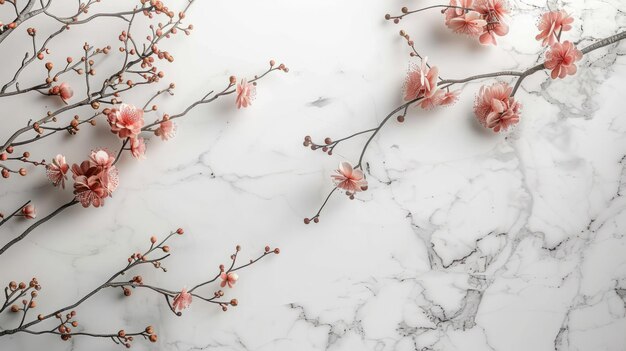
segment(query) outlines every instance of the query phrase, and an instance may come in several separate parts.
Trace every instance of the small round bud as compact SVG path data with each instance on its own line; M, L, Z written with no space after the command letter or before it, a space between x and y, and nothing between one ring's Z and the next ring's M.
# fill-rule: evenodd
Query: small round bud
M156 236L152 236L150 239L151 243L153 244L157 242L157 240Z
M49 71L51 71L53 68L53 63L51 62L47 62L45 65L46 69Z
M146 326L145 332L149 334L154 334L154 330L152 326L148 326L147 328Z
M120 337L125 337L126 334L124 330L119 330L121 331L118 331L117 335Z
M231 85L237 84L236 83L237 78L234 76L230 76L229 80Z
M149 336L149 340L154 343L155 342L157 341L157 335L155 334L153 334Z
M231 299L230 304L232 306L237 306L238 304L238 300L236 299Z
M176 232L178 232L176 233L180 235L184 234L184 230L182 228L178 228Z

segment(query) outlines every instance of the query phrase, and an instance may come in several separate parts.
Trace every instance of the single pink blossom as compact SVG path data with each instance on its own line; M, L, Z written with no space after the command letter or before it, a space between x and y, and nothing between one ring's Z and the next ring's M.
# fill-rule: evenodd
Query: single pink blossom
M140 108L126 104L121 104L118 109L114 110L108 115L108 119L112 132L117 133L119 137L123 139L136 136L140 133L144 123L143 115L144 111Z
M552 45L558 41L560 34L564 31L568 31L572 29L571 24L575 21L565 11L562 10L558 11L551 11L543 14L537 26L540 32L536 37L536 40L542 40L542 46Z
M448 105L450 105L454 103L458 100L459 96L459 91L457 90L455 91L447 91L444 95L442 99L440 104L443 106Z
M168 118L164 116L163 121L159 123L159 127L155 130L155 135L159 136L163 141L168 140L174 137L176 133L176 125Z
M236 104L239 109L242 107L246 108L251 105L251 102L254 97L256 93L256 88L253 83L248 83L246 79L242 79L241 83L237 85L236 90Z
M144 139L140 137L135 137L137 138L131 138L130 141L130 145L131 153L135 158L140 159L146 159L145 154L146 148L145 144Z
M521 108L521 104L511 97L512 89L507 83L499 82L489 86L485 86L481 87L479 94L476 100L474 108L475 114L478 120L484 127L493 129L496 132L507 130L511 126L519 122Z
M447 26L452 19L464 16L467 12L466 8L467 9L472 9L473 0L457 0L450 0L449 4L450 8L445 9L446 20L445 22Z
M368 184L366 180L362 171L353 169L352 165L347 162L340 162L338 169L335 171L337 174L330 175L336 186L341 189L346 190L347 193L352 194L357 192L364 191L367 189Z
M187 292L186 288L183 288L181 292L175 296L172 305L175 311L183 311L181 310L188 308L192 301L192 296L191 294Z
M104 205L105 198L110 196L117 188L119 181L118 169L113 164L115 158L104 150L96 150L91 153L89 160L83 161L80 165L76 164L72 164L72 170L74 182L74 194L77 200L81 203L83 207L88 207L91 205L98 207Z
M479 38L480 43L486 45L488 44L497 45L496 36L503 36L508 34L509 28L505 21L506 18L509 12L506 0L477 0L475 8L482 16L486 23L484 27L484 31Z
M475 8L478 12L487 17L487 22L493 22L489 20L497 20L500 22L504 21L509 13L508 3L507 0L476 0Z
M97 150L93 150L90 155L89 160L91 162L91 166L96 167L107 168L111 168L115 161L115 157L113 156L107 151L103 149L99 149Z
M65 181L67 178L67 173L69 169L69 165L67 164L64 155L59 154L53 158L52 162L46 165L46 174L48 178L52 182L55 187L61 184L62 188L65 188Z
M29 205L24 206L21 210L22 215L27 219L32 219L36 218L36 213L35 206L31 204L27 204Z
M429 68L427 64L427 56L422 61L421 67L409 70L405 83L405 101L409 101L421 97L430 97L437 90L438 68L436 67Z
M59 95L64 102L67 102L73 95L73 91L69 84L65 82L64 82L60 84L59 89Z
M544 64L545 68L551 70L551 78L553 79L566 77L568 75L574 75L577 71L577 67L575 63L580 60L583 56L582 52L576 48L572 42L568 41L564 41L563 43L554 43L551 48L546 54L546 60Z
M424 109L431 109L441 105L445 94L445 92L440 89L436 91L429 97L424 97L420 102L420 107Z
M471 11L463 15L452 18L447 22L448 27L456 33L468 35L474 37L478 36L484 31L484 27L488 24L487 23L478 12Z
M227 284L229 288L232 288L237 281L238 280L238 276L236 273L232 272L227 273L223 271L220 275L221 281L220 285L223 289Z

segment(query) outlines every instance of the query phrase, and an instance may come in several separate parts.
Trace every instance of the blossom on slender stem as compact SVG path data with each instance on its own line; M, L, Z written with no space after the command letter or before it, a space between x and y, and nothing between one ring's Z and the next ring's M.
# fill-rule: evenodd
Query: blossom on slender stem
M64 82L60 84L59 89L59 95L64 102L67 102L73 95L73 91L69 84L65 82Z
M232 272L227 273L223 271L220 275L221 281L220 285L222 288L226 286L230 288L232 288L237 281L238 280L238 276L236 273Z
M440 103L442 106L449 105L453 104L454 103L458 100L460 92L458 90L454 91L447 91L444 95Z
M438 68L436 67L429 68L427 64L427 56L422 61L422 62L420 67L409 70L405 83L405 101L409 101L421 97L429 97L433 95L437 88Z
M130 141L130 147L132 156L138 159L146 159L145 154L146 148L145 144L144 139L140 137L135 137L137 138L131 138Z
M179 294L177 294L173 301L172 306L176 312L188 308L192 301L192 294L188 293L186 288L183 288Z
M67 173L69 169L69 165L67 164L64 155L59 154L53 158L51 163L46 165L46 174L48 178L52 182L55 187L61 184L62 188L65 188L65 181L67 178Z
M494 132L505 131L511 126L519 122L521 108L521 104L511 97L512 89L508 84L501 82L497 82L490 86L485 86L481 87L480 91L475 103L474 108L475 114L478 120L484 127L493 129Z
M335 174L331 175L331 177L337 187L346 191L347 193L352 194L358 192L367 190L368 184L362 171L353 169L352 165L347 162L341 162Z
M239 109L243 107L245 108L251 105L252 100L256 93L256 88L253 83L249 83L246 79L242 79L240 83L236 86L236 104Z
M161 139L165 141L170 139L174 137L176 133L176 126L173 121L169 120L169 116L165 115L163 118L162 122L159 123L159 127L154 131L155 135L159 136Z
M476 10L481 14L483 19L487 22L483 34L480 35L479 39L480 43L486 45L488 44L497 45L496 36L503 36L508 34L509 28L505 21L506 17L509 12L506 0L478 0L476 3Z
M546 60L544 64L545 68L551 70L551 79L564 78L568 75L574 75L577 71L577 67L575 63L580 60L583 56L582 52L576 48L572 42L568 41L564 41L563 43L554 43L551 48L546 54Z
M118 134L119 137L123 139L136 136L140 133L144 123L143 115L144 111L140 108L126 104L121 104L118 109L112 110L108 115L108 119L112 132Z
M455 33L464 34L475 37L480 35L484 31L484 27L488 24L487 23L478 12L471 11L463 15L452 18L447 22L448 27L454 31Z
M574 19L571 17L565 11L561 10L559 11L551 11L543 14L537 26L540 32L536 37L536 40L542 40L542 46L551 45L559 41L560 33L571 30Z
M118 171L113 164L115 158L104 150L96 150L91 153L89 160L84 161L79 165L73 163L72 170L74 182L74 192L76 199L80 202L83 207L88 207L91 205L98 207L104 205L105 198L110 196L117 188L119 181Z
M32 219L36 218L36 213L35 206L31 204L28 204L21 209L21 214L27 219Z

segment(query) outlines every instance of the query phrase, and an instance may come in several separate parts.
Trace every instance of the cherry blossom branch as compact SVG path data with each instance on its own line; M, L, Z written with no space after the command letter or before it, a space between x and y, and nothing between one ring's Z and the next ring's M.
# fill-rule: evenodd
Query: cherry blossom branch
M189 0L184 11L179 15L179 19L174 21L170 18L169 22L163 27L155 37L149 38L149 42L142 53L128 49L128 41L134 42L130 37L130 30L135 14L140 11L133 11L124 40L124 66L105 79L100 90L93 93L88 93L85 99L49 113L44 117L35 122L17 130L0 147L0 152L5 151L20 135L33 130L39 133L41 126L52 121L56 121L56 117L65 112L82 106L91 105L94 109L98 108L105 98L113 96L119 96L120 93L125 92L136 86L156 82L156 70L139 75L147 82L130 83L128 88L119 89L118 86L124 73L131 73L133 67L140 64L146 66L147 59L157 54L157 43L175 33L180 29L187 33L192 27L184 28L180 27L184 14L195 0ZM72 66L68 66L62 71L47 80L45 84L36 85L27 89L21 89L18 93L46 88L61 75L71 70L75 71L80 74L85 74L87 91L90 90L88 76L95 73L86 64L92 67L91 56L85 55L80 62ZM94 50L95 55L101 52L107 53L109 48ZM24 62L20 70L34 59L34 57ZM130 54L139 55L135 60L129 60ZM75 68L80 64L85 64L85 70ZM85 44L85 51L92 49L89 45ZM49 72L52 67L51 63L46 63ZM38 138L30 138L30 142L38 141ZM167 54L168 61L173 60L172 56ZM14 93L3 92L7 96ZM6 88L14 83L8 82ZM37 56L42 53L43 45ZM158 53L160 59L162 53ZM64 27L58 33L62 32Z
M213 90L206 94L200 99L192 103L182 111L167 118L170 120L174 120L183 117L197 106L210 103L224 96L230 95L236 92L234 88L236 84L236 77L231 77L227 86L223 90L216 94L215 95ZM260 75L256 75L247 82L254 84L261 79L270 73L278 70L288 72L288 68L283 64L275 65L274 60L270 60L270 68ZM146 125L142 129L142 131L154 131L152 127L159 125L164 120L160 119ZM144 110L152 100L152 99L144 106ZM158 96L161 93L157 93Z
M19 235L0 248L0 256L7 250L14 245L25 238L27 236L35 229L48 221L66 209L78 203L77 199L72 199L72 200L62 205L51 213L45 217L37 221L31 225Z
M83 336L103 338L109 338L126 346L132 341L132 336L142 336L152 342L156 341L156 335L152 327L147 327L144 332L128 333L122 330L115 334L102 334L83 332L72 332L72 328L78 326L78 322L74 318L76 314L75 309L101 291L107 288L121 288L125 296L132 296L131 288L144 288L164 296L170 309L177 315L181 315L180 309L187 307L191 302L191 296L220 306L225 312L228 306L237 306L238 300L222 301L218 299L224 296L223 290L216 290L211 297L206 297L192 291L222 278L222 287L227 286L231 287L236 283L238 276L234 272L252 265L270 254L277 254L281 252L278 248L272 249L267 246L261 255L245 264L235 267L235 262L241 246L237 246L235 254L231 255L231 265L227 271L222 264L219 268L220 272L216 277L206 282L198 284L188 292L184 289L179 292L152 285L144 284L143 279L140 275L135 275L130 281L116 281L122 276L141 265L151 265L155 268L166 271L162 263L170 255L171 247L165 244L173 235L181 235L185 232L180 227L177 231L170 232L160 243L155 236L150 238L151 245L144 253L134 253L129 257L125 266L112 275L103 283L73 303L48 314L39 314L36 319L24 323L28 311L36 306L34 300L38 295L38 291L42 289L37 280L33 278L29 284L12 282L5 288L5 302L1 308L0 313L9 307L13 313L22 312L23 314L20 324L14 328L6 328L0 332L0 337L20 333L26 333L34 335L52 334L61 336L62 340L68 340L73 336ZM59 320L59 324L52 329L32 330L33 327L53 317ZM23 303L24 307L20 308L15 302L30 293L30 301ZM153 257L157 251L164 252L164 255ZM180 304L183 298L188 299L185 305ZM169 303L172 298L174 303ZM64 319L63 314L67 312Z
M466 11L476 11L472 8L468 8L460 6L444 5L434 5L414 10L409 10L406 6L401 9L402 15L395 15L386 14L385 17L386 20L393 20L394 23L398 24L400 20L409 15L432 9L440 8L446 9L458 9Z
M321 149L324 152L332 155L334 148L340 143L366 133L372 133L367 140L361 150L358 161L353 169L363 170L363 160L366 152L370 144L374 138L394 115L401 111L404 111L397 118L399 122L403 121L409 107L423 98L419 97L402 104L389 113L379 124L377 127L360 131L334 141L330 137L325 138L324 143L317 143L313 142L310 136L306 136L303 143L305 147L309 147L313 150ZM537 72L545 70L546 68L544 62L522 71L501 71L475 75L464 78L456 79L445 79L441 80L437 83L437 87L441 89L446 89L455 85L488 78L494 78L502 76L510 76L517 77L516 84L512 90L511 97L515 95L516 92L525 78ZM593 51L618 42L626 38L626 30L598 41L580 50L584 56ZM337 188L335 186L328 194L320 208L312 217L304 219L304 223L308 224L312 221L318 224L320 214ZM354 193L347 192L351 199L354 197ZM406 34L401 32L404 37Z
M5 217L0 212L0 218L2 218L2 220L0 222L0 227L13 217L17 215L22 209L23 208L29 204L30 204L31 201L29 200L21 206L17 208L14 212L9 215Z

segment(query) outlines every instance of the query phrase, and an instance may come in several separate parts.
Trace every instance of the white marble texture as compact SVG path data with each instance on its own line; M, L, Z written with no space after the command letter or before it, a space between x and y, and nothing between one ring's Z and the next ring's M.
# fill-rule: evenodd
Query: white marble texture
M437 10L391 25L382 16L407 4L412 7L439 3L433 0L198 1L188 15L195 28L193 36L166 44L177 60L166 69L178 93L159 102L167 112L177 112L207 90L221 88L231 74L248 75L262 71L271 57L289 64L290 74L275 74L261 82L252 108L236 112L232 98L197 109L178 123L178 136L172 141L149 140L147 160L138 161L125 157L120 163L121 185L103 209L71 208L0 257L0 282L38 277L43 286L38 309L44 312L82 296L124 263L128 254L145 246L148 236L182 226L187 233L172 243L174 256L167 262L168 274L143 270L144 278L175 290L211 275L238 242L245 257L256 255L267 242L283 252L245 271L231 295L241 303L226 313L198 301L179 318L170 313L160 297L143 290L124 300L118 291L104 291L77 310L81 329L97 332L140 329L151 323L158 330L159 343L134 342L135 350L253 350L257 351L358 350L500 350L626 350L626 202L624 198L626 123L622 105L626 92L625 44L602 49L583 59L578 75L554 82L543 72L525 81L518 96L524 105L522 121L513 132L497 135L480 129L470 110L480 83L467 84L457 105L426 114L413 108L405 124L389 123L368 151L370 189L353 202L337 196L330 201L319 224L304 226L301 218L313 214L331 187L329 175L340 160L356 160L364 138L340 146L332 157L301 147L303 135L338 137L374 126L401 101L401 84L410 60L397 30L405 29L446 79L502 69L520 69L534 64L541 46L534 40L535 24L546 3L540 0L512 0L511 32L497 47L484 47L448 32ZM626 3L622 0L571 0L557 2L577 19L567 38L588 43L626 28ZM32 197L42 215L69 199L70 193L51 188L42 175L0 182L0 211ZM102 120L96 128L86 128L74 138L63 136L29 149L34 156L49 158L61 150L71 161L81 160L92 147L117 145ZM0 350L115 350L111 341L76 337L68 344L52 336L17 335L0 339ZM36 117L53 102L33 94L14 100L2 100L2 140L31 114ZM73 42L113 42L122 23L102 21L72 32ZM0 232L3 243L26 225L17 220ZM21 57L14 55L0 70L3 82ZM0 50L26 50L17 41L7 41ZM65 39L55 52L81 49ZM18 323L13 316L1 316L3 326Z

